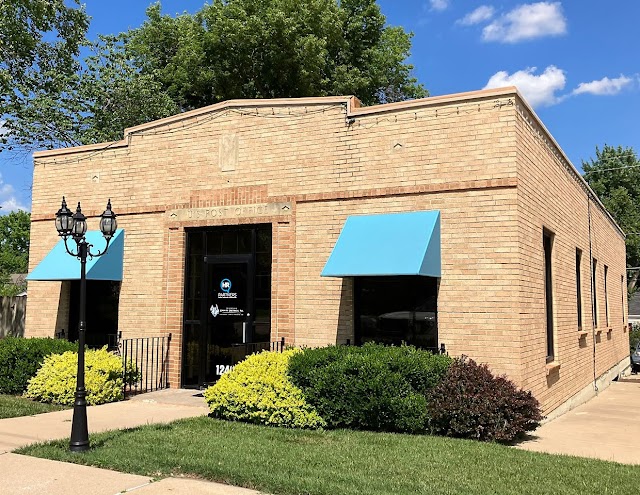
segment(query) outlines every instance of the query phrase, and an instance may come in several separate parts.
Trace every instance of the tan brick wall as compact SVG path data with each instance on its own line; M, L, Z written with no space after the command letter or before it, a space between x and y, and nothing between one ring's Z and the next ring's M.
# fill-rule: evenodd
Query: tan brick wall
M520 380L520 362L521 336L516 294L513 288L519 281L516 193L515 187L464 192L448 192L409 196L299 204L297 217L298 229L296 268L296 343L311 346L342 343L348 338L353 339L352 284L350 279L323 278L319 276L348 215L356 215L425 210L441 210L442 268L438 299L438 324L439 340L445 344L451 355L465 354L483 362L489 362L499 373L507 373L515 380Z
M532 390L548 412L558 406L628 355L628 337L622 299L625 288L620 282L626 271L624 239L594 201L589 201L587 192L567 166L566 162L523 104L519 104L517 113L518 159L518 219L519 249L522 260L522 281L519 292L523 335L523 386ZM543 227L554 233L552 260L555 339L555 362L561 366L552 370L546 363L546 341ZM597 259L598 335L593 331L592 320L590 257ZM582 310L582 333L578 330L576 272L576 247L582 251L581 276ZM609 325L606 325L604 279L604 265L608 266ZM594 370L594 344L596 356Z
M467 354L533 390L548 411L586 384L593 372L590 334L579 341L575 327L575 294L571 295L576 245L583 249L583 303L585 323L590 318L585 196L517 108L518 98L513 90L497 90L360 109L349 106L348 98L277 102L244 102L219 106L129 130L125 141L109 145L39 154L35 159L31 269L39 262L57 239L51 216L71 187L66 170L83 170L73 185L83 203L83 211L99 216L109 196L126 232L119 324L124 336L172 334L170 379L173 387L180 383L185 243L185 229L234 223L271 223L273 236L272 285L272 338L303 346L341 343L353 338L353 280L319 277L347 215L439 209L442 217L442 270L438 306L439 337L452 355ZM596 373L603 373L622 352L621 302L620 276L624 274L624 245L598 207L592 207L592 246L600 268L608 264L611 333L603 329L597 348ZM559 379L549 381L545 359L542 226L555 232L554 261L558 359L561 363ZM286 216L171 221L166 210L290 201L293 212ZM31 336L52 334L62 293L59 283L31 282L26 330Z
M41 282L29 281L28 286L28 294L25 327L25 335L32 337L53 337L62 329L68 330L69 283L60 282ZM30 271L42 260L59 239L53 222L31 222L30 259Z

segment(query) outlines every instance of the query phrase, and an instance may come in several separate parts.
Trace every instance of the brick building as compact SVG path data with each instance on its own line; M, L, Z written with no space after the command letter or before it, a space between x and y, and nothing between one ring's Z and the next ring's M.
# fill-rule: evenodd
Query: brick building
M466 354L535 393L547 413L593 392L594 380L609 381L628 364L624 235L531 109L513 87L360 108L356 97L229 101L125 130L123 141L35 153L30 272L38 272L58 239L52 218L62 197L81 202L92 229L110 196L125 241L119 276L90 281L88 337L121 331L123 338L172 334L169 362L170 386L196 386L212 381L234 361L243 343L278 341L302 347L373 340L393 343L405 341L426 347L444 347L451 356ZM29 336L50 336L75 326L77 281L54 275L40 277L31 275L26 327Z

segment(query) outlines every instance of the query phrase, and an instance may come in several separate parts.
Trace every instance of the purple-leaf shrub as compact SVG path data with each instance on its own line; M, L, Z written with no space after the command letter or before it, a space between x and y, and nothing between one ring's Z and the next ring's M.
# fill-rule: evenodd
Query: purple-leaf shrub
M531 393L517 388L514 383L503 376L494 376L486 364L479 364L469 359L457 359L452 363L442 381L429 391L427 398L428 402L429 428L432 433L448 436L486 441L510 442L526 433L536 429L543 418L538 401Z

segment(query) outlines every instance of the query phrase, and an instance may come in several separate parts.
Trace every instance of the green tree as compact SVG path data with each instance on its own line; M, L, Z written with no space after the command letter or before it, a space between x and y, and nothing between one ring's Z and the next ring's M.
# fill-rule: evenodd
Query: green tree
M583 161L584 177L623 231L629 234L626 239L626 261L628 267L640 267L640 161L635 151L631 148L616 147L605 145L602 150L596 147L596 157L587 162ZM628 273L628 290L631 294L637 288L640 271L633 270Z
M32 65L29 74L43 83L30 85L27 80L13 82L13 96L4 102L2 118L10 134L5 136L5 148L36 149L72 146L122 139L123 129L184 111L235 98L272 98L356 94L366 105L426 96L427 92L412 75L413 67L407 63L412 35L397 27L385 27L385 18L374 0L214 0L194 15L185 14L174 17L161 14L160 4L152 5L147 11L148 18L142 26L116 37L102 37L91 45L92 53L82 61L64 59L74 70L56 71L56 64ZM87 29L83 19L69 19L68 24L78 23L76 35ZM75 54L73 45L64 55Z
M181 109L187 110L234 98L272 98L356 94L366 105L426 96L427 92L412 75L413 66L406 63L411 45L411 34L398 27L385 27L386 20L375 0L215 0L193 15L185 14L174 17L161 14L160 4L153 5L147 11L148 18L143 26L128 33L127 46L137 57L142 73L153 75Z
M9 282L9 276L14 273L26 273L28 268L28 258L30 231L30 214L23 211L16 211L0 217L0 295L13 295L21 291L24 288L12 286Z
M178 113L178 107L150 74L142 74L135 65L132 57L119 37L100 36L98 41L89 45L90 53L84 60L82 66L74 73L60 75L48 88L37 88L31 94L28 104L11 106L12 144L28 148L48 148L74 146L122 139L124 129L135 125Z
M0 142L7 144L13 132L14 115L30 105L30 100L33 94L40 91L52 92L60 88L60 81L75 73L78 68L76 60L80 47L84 42L89 20L83 8L74 8L63 0L1 0L0 5L0 117L5 131L0 134Z
M87 68L80 77L79 89L80 99L84 102L86 110L80 129L80 142L87 143L111 141L122 139L123 129L179 113L179 108L164 90L159 82L150 74L140 72L134 63L133 57L119 37L103 37L93 45L94 53L85 60Z

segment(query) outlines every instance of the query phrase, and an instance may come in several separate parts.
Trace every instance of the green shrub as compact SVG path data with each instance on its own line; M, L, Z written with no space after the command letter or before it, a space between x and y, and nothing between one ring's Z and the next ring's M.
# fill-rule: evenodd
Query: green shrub
M415 433L425 431L427 419L426 393L442 379L451 362L449 356L437 355L409 346L391 347L375 344L367 344L361 347L337 346L306 350L291 357L288 373L293 383L301 388L308 401L318 412L331 428L344 428Z
M479 365L472 360L457 359L451 366L442 381L428 393L429 411L429 428L432 433L455 437L490 441L509 442L538 427L542 417L538 401L530 393L519 389L505 377L495 377L486 364Z
M76 352L68 351L63 354L50 356L45 359L43 365L34 377L30 380L24 396L41 402L65 405L72 405L74 401L74 394L76 386L78 357ZM96 405L123 399L123 367L121 357L107 351L106 347L99 350L85 350L85 385L87 392L87 404ZM136 371L128 370L128 376L134 375Z
M77 344L58 339L44 338L26 338L8 337L0 340L0 393L7 394L20 394L26 391L28 380L34 376L42 364L45 357L51 354L60 354L64 352L77 349Z
M213 417L267 425L296 428L318 428L324 426L324 421L306 401L300 389L292 384L285 373L291 356L303 352L299 350L288 350L281 353L273 352L264 352L252 355L221 377L217 383L207 389L204 394Z

